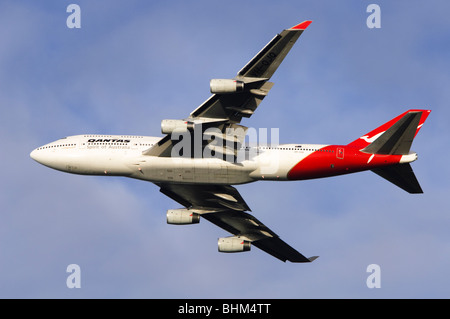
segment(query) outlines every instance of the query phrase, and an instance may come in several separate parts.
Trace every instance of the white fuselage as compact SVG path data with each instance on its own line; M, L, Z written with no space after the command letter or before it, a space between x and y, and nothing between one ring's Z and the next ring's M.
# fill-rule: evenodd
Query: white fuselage
M103 175L124 176L154 182L161 182L215 184L239 184L252 182L258 180L288 180L287 175L290 169L303 158L311 154L312 150L322 147L323 145L312 146L299 149L299 145L279 145L275 147L265 146L241 148L242 160L235 163L216 158L159 157L143 155L144 151L150 148L162 138L154 137L119 135L78 135L64 138L35 149L31 154L32 158L44 165L62 171L76 174L91 175Z

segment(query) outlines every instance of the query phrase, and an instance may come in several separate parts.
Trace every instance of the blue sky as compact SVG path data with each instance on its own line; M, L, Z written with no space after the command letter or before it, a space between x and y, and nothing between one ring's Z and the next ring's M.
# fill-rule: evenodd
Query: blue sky
M448 143L450 44L449 4L445 1L295 1L59 1L47 2L3 0L0 4L0 127L2 154L0 204L0 298L449 298L450 238ZM320 255L313 264L285 264L255 248L244 254L218 254L217 239L229 234L204 220L198 225L181 227L166 225L165 211L180 206L161 194L153 184L135 180L69 175L43 167L28 157L32 149L65 136L88 133L160 136L160 120L185 117L209 96L209 79L233 77L275 34L302 21L313 20L272 79L276 84L253 117L242 124L258 128L280 128L280 142L290 143L346 144L410 108L429 108L433 111L412 146L420 158L412 165L425 193L411 196L370 172L320 180L284 183L260 182L237 187L252 209L254 215L306 256ZM66 266L76 263L81 267L81 289L66 288ZM66 8L71 2L81 6L81 29L68 29ZM368 29L366 7L373 2L381 7L381 29ZM368 289L366 266L377 263L381 268L381 289Z

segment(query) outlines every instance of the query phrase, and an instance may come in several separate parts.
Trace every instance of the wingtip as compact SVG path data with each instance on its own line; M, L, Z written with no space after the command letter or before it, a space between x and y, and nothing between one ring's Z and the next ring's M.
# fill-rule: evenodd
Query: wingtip
M289 29L292 30L305 30L312 22L311 20L307 20L303 22L302 22L299 24Z
M311 256L313 257L309 257L308 259L311 263L312 262L318 258L320 256Z

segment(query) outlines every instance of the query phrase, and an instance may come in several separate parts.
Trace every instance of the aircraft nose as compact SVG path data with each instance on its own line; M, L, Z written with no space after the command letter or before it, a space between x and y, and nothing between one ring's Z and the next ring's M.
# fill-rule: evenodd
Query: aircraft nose
M44 150L36 149L30 153L30 157L37 162L44 165L48 166L50 160L48 156Z
M38 154L38 150L36 149L34 150L30 153L30 157L34 160L38 162L39 162L38 157L39 157Z
M38 163L51 168L64 171L67 165L68 158L66 154L61 154L61 152L57 152L55 148L55 144L48 144L46 145L35 149L30 153L30 157Z

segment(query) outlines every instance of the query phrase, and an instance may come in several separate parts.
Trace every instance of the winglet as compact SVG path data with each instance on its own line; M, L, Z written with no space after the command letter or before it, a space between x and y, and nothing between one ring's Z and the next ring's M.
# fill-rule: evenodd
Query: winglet
M307 259L311 262L312 262L318 258L320 256L312 256L314 257L310 257Z
M306 21L305 21L289 29L290 30L304 30L313 22L309 20L308 20Z

